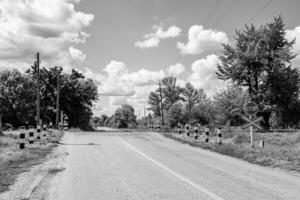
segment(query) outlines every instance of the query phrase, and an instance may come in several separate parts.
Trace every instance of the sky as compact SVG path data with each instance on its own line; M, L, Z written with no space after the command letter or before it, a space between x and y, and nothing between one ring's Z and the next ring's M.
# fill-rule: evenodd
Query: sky
M247 24L253 23L258 26L272 22L274 17L281 15L286 25L286 38L291 39L296 38L294 53L300 54L300 0L160 0L16 0L0 0L0 70L16 68L22 71L32 65L36 51L40 52L43 67L62 66L67 73L74 68L84 73L86 77L94 79L98 87L99 99L93 108L95 115L112 114L116 108L125 103L131 104L139 117L144 116L144 108L147 108L147 99L149 92L156 89L159 81L166 76L174 76L178 79L177 84L183 87L186 82L190 82L197 88L203 88L210 98L229 83L218 80L215 74L222 48L222 44L233 44L235 31L241 29ZM300 67L300 55L292 62L294 67Z

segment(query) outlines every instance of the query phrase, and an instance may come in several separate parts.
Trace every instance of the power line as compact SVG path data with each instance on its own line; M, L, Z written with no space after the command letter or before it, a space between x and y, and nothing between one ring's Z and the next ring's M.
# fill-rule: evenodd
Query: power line
M217 0L214 4L210 11L209 12L204 19L203 22L204 23L209 20L212 15L221 4L222 2L222 0Z
M265 5L258 10L257 11L247 22L247 24L254 19L257 15L261 13L261 11L265 9L273 0L269 0L266 4L263 4Z
M234 5L238 0L233 0L229 6L223 14L217 21L213 27L214 29L217 25L221 24L220 23L229 12L232 8Z

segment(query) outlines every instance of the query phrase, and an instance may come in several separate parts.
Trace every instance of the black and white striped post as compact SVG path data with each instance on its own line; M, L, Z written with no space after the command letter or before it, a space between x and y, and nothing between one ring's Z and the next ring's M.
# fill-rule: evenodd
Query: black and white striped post
M194 138L197 139L198 139L198 136L199 128L197 123L194 127Z
M187 136L190 136L189 125L190 124L186 124L186 132Z
M265 144L265 142L266 141L262 140L260 142L260 147L264 148Z
M41 126L39 125L37 125L37 129L36 130L37 134L37 138L38 140L41 139Z
M34 144L34 130L30 129L32 130L29 130L29 139L28 137L29 141L29 144Z
M179 122L178 124L178 134L181 134L182 130L182 127L180 126L182 126Z
M53 123L51 121L49 124L49 128L53 128Z
M218 143L220 146L222 143L222 136L221 127L219 127L217 131Z
M19 145L19 149L25 149L25 142L26 136L25 132L22 131L19 136L20 138Z
M205 129L205 142L208 143L209 141L209 129L207 126Z

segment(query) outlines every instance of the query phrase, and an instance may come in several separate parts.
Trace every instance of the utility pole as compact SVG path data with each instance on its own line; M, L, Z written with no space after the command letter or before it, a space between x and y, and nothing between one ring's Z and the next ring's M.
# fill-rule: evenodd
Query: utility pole
M64 126L64 114L62 110L61 112L61 130L63 130Z
M36 55L35 70L36 68L37 74L37 96L36 113L37 125L37 129L40 125L40 62L39 51Z
M60 72L58 72L57 75L57 88L56 103L56 123L55 123L57 130L59 127L59 114L60 110L59 107L60 101L59 103L60 95Z
M146 118L146 114L145 105L144 108L144 118Z
M164 118L163 109L162 94L161 87L161 83L159 80L159 88L160 96L161 110L161 117L162 125L164 125Z

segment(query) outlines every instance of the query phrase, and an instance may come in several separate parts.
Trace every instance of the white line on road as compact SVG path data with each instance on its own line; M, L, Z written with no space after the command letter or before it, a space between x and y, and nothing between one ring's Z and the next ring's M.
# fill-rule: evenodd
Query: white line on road
M223 200L222 198L204 188L195 183L179 174L169 168L157 161L148 156L132 145L126 141L122 138L121 138L125 144L129 147L134 151L153 163L162 168L179 179L193 187L203 193L212 198L216 200Z

